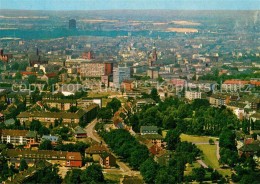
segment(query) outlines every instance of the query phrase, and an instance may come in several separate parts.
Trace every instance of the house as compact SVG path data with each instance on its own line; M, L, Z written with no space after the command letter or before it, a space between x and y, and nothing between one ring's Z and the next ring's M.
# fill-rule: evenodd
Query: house
M16 159L29 159L34 161L41 160L45 160L53 164L57 164L61 166L74 167L81 167L82 165L82 158L80 153L78 152L57 151L49 150L31 150L11 149L7 149L6 151L7 155L10 159L11 162L13 158L13 160Z
M117 166L116 165L116 158L112 155L106 152L106 153L101 154L100 157L100 165L105 168L109 168Z
M126 91L131 91L134 87L134 81L132 80L124 80L121 84L121 89L128 90Z
M162 149L163 148L157 145L158 144L154 144L149 148L149 152L153 154L153 155L157 155Z
M77 108L77 101L73 99L45 99L43 100L45 104L49 106L51 108L57 108L62 111L66 111L70 109L71 106L76 106Z
M76 126L75 133L75 137L78 138L86 138L87 136L87 135L86 131L82 128L78 126L77 128Z
M157 145L159 147L163 146L162 145L163 137L159 134L144 134L146 135L142 135L142 137L148 140L153 144Z
M144 99L141 99L137 100L136 104L137 108L141 107L145 105L153 105L157 103L153 100L154 99L148 98Z
M1 130L1 142L4 143L9 143L19 145L24 145L26 144L26 140L27 140L26 136L28 132L28 130L13 130L10 129L6 130Z
M120 178L120 184L144 184L145 182L143 180L136 176L126 176L126 175Z
M59 120L62 119L64 124L67 125L72 126L76 126L80 121L89 122L95 118L97 114L98 106L99 105L93 104L92 105L85 109L80 109L76 112L75 113L67 112L21 112L17 117L20 121L29 124L33 119L38 120L43 124L46 126L50 126L50 124L53 124L54 125L55 120Z
M157 126L141 126L140 130L140 134L142 135L151 134L158 134L158 130Z
M15 124L15 120L13 118L11 119L5 120L4 123L6 126L14 125Z
M33 147L37 147L41 144L37 142L37 132L35 131L28 131L28 133L26 135L26 144L25 148L28 148L29 149Z
M51 141L51 144L55 146L56 145L57 145L59 138L59 136L49 135L43 135L41 139L41 141L47 140Z
M85 155L86 157L90 157L93 158L94 161L99 161L99 158L101 154L108 152L107 146L106 148L104 145L100 144L95 144L91 146L85 150Z
M247 157L256 155L259 156L260 152L260 145L259 141L253 141L253 142L248 144L244 144L239 150L239 156L245 155Z
M187 100L201 99L202 93L203 92L191 91L186 91L185 94L185 98L189 99Z
M119 118L116 118L113 122L113 128L116 129L124 129L124 126L122 122Z
M80 153L78 152L68 152L66 156L67 163L66 166L69 167L81 167L82 165L82 157Z
M213 94L213 95L209 97L209 103L212 105L217 106L221 106L226 105L227 101L227 97L222 95L217 94Z

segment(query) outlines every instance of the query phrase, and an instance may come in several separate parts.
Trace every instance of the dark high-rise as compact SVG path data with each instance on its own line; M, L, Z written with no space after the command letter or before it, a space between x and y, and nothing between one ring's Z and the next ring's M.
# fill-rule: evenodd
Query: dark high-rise
M75 19L71 19L70 21L69 19L69 29L76 29L76 20Z

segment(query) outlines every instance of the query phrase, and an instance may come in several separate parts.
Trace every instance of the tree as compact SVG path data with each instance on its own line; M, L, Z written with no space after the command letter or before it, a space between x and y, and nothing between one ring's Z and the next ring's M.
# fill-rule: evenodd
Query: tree
M196 181L201 182L204 180L205 176L206 173L204 168L202 166L199 168L194 168L192 171L193 175L196 180Z
M160 96L159 96L156 88L152 88L150 95L150 96L154 101L158 103L160 100Z
M34 120L34 118L30 124L30 130L35 131L39 131L42 126L40 121L38 120Z
M28 170L28 166L25 160L23 158L20 162L19 170L22 171L26 170L27 168Z
M50 134L50 131L47 127L43 126L39 129L39 131L38 132L40 136L46 135Z
M53 106L50 110L50 112L60 112L60 110L58 108L54 107Z
M40 144L39 149L42 150L53 150L53 147L50 140L45 140Z
M209 139L209 143L210 145L214 145L215 143L213 139Z
M107 121L111 119L112 117L112 113L110 109L108 108L101 108L98 113L98 116L96 116L100 119Z
M82 175L81 174L80 178L83 183L104 183L105 179L104 181L104 176L102 172L102 169L100 165L96 165L94 164L90 166L85 170L83 170Z
M113 98L111 102L108 102L106 107L109 109L111 109L113 114L117 112L121 106L121 104L120 100L116 99L118 98Z
M22 79L22 76L20 72L17 72L15 76L15 79Z
M175 128L176 129L172 129L168 131L165 139L167 143L169 151L170 150L175 150L177 146L178 143L180 143L180 133L179 129Z
M67 111L73 113L77 112L78 108L75 106L71 106L69 110Z
M35 83L37 79L37 76L35 75L29 75L28 80L29 84Z
M145 182L147 183L151 183L151 184L155 182L156 177L157 173L157 168L159 167L157 163L151 158L148 159L144 162L142 163L140 167L140 171L142 175Z

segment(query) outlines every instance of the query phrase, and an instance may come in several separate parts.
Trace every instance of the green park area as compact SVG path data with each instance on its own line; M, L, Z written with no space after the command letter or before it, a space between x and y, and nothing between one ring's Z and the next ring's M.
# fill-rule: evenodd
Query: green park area
M181 141L194 142L208 142L210 138L211 139L215 141L214 142L219 138L214 137L202 136L193 135L181 134L180 139L181 137Z

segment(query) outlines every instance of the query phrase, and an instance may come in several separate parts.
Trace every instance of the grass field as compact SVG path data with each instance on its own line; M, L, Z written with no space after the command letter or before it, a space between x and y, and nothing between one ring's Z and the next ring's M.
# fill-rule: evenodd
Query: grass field
M208 139L213 139L215 142L217 138L204 136L190 135L185 134L181 134L181 141L194 142L207 142L210 140Z
M120 174L110 174L106 173L104 174L105 180L108 182L106 183L112 184L116 184L120 183L120 179L122 175Z
M221 169L219 163L217 159L216 152L216 145L208 145L203 144L199 145L195 145L203 152L203 159L202 159L204 163L210 167L211 167L218 170L218 172L224 176L229 175L227 176L231 176L231 170L229 169Z

